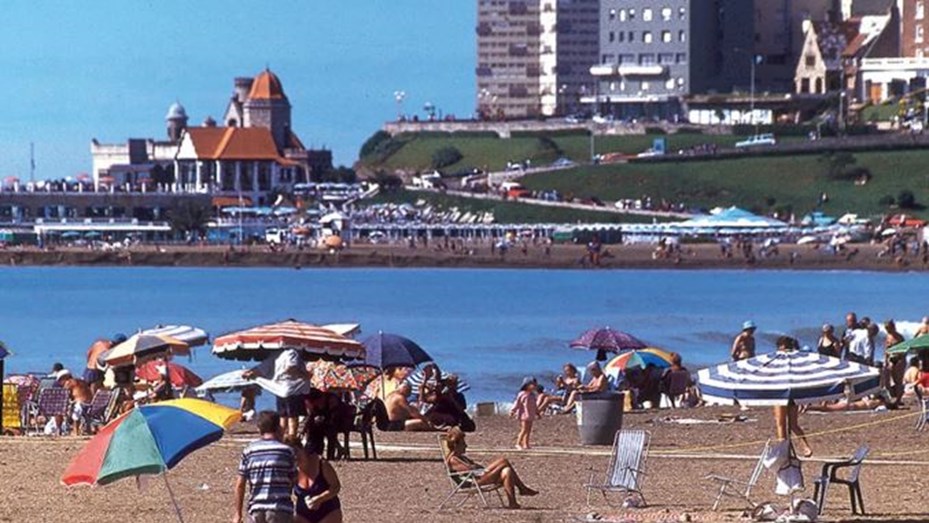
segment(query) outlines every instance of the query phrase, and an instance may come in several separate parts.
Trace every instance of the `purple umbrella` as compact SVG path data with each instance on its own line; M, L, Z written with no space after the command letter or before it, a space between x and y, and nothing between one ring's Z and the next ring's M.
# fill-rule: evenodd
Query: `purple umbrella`
M634 350L646 348L647 346L644 342L625 332L611 329L609 326L604 328L592 329L585 332L577 339L570 343L570 347L597 351L597 361L606 361L606 352L618 353L625 350Z

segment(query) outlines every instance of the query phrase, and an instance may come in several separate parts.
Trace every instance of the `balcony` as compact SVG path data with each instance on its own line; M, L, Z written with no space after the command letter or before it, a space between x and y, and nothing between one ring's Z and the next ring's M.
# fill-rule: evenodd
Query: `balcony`
M623 64L618 66L617 73L621 76L659 76L665 74L667 66L654 64L650 65Z

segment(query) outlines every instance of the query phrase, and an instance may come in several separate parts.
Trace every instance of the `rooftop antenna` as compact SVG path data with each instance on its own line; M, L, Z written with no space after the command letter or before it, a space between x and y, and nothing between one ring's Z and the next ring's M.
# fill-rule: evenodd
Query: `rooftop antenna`
M35 182L35 164L34 147L34 143L30 141L30 182Z

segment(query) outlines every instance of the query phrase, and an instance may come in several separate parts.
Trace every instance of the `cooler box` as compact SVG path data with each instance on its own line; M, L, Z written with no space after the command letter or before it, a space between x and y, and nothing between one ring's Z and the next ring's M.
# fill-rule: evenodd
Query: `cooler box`
M622 429L625 392L606 392L606 393L586 394L582 395L581 399L577 404L576 412L577 422L581 443L585 445L612 445L617 431Z

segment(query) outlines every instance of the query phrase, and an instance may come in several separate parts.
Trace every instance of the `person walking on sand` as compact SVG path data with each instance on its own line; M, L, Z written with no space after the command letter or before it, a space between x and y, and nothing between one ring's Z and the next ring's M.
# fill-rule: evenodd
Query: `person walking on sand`
M518 419L520 423L520 427L517 438L516 445L516 449L526 450L530 448L530 438L533 422L538 416L537 382L535 378L529 377L524 378L514 404L510 412L510 416Z
M805 432L799 425L799 407L790 399L787 405L778 405L774 406L774 414L776 426L776 433L778 441L785 441L789 439L791 433L797 436L800 454L804 457L808 457L812 456L813 452L806 438ZM784 352L796 351L800 347L796 339L787 336L783 336L777 339L777 352Z
M245 500L246 486L251 488L247 506L248 523L293 523L294 505L291 494L296 473L296 457L293 449L281 441L283 431L279 415L273 411L261 411L257 417L257 424L261 438L248 444L243 451L239 465L234 490L234 501L235 513L233 523L243 523L243 504Z
M753 321L749 320L743 323L741 332L737 335L732 344L731 351L731 356L734 362L754 357L756 345L754 336L757 326Z

